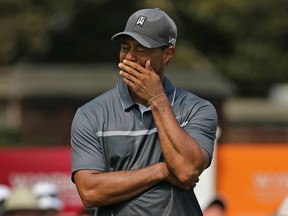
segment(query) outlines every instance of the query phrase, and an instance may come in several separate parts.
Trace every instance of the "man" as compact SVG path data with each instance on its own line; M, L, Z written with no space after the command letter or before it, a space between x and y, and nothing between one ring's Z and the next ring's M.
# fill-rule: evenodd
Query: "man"
M17 185L12 188L10 196L6 199L3 205L4 209L3 216L38 216L42 215L37 202L37 198L36 196L29 187L19 185Z
M206 216L225 216L226 214L226 207L225 202L218 198L215 198L215 199L211 201L211 202L203 211L203 215Z
M213 152L213 145L217 124L217 118L215 109L210 103L180 88L176 88L164 74L165 68L174 55L177 35L176 25L166 13L158 9L143 9L132 14L128 20L124 31L113 36L111 40L121 40L120 61L119 66L121 79L115 87L79 108L75 115L72 126L72 179L75 183L79 194L83 203L86 208L98 207L98 212L94 215L124 216L137 215L146 216L203 215L193 191L201 172L209 166Z

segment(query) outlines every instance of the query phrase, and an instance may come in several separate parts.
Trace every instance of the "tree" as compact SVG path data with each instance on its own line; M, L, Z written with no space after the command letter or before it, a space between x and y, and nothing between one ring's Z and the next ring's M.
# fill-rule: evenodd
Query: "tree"
M288 81L288 75L287 71L288 65L288 44L287 40L288 32L288 20L287 16L288 8L288 2L284 0L271 1L267 0L262 1L258 0L253 1L237 0L232 1L226 0L207 0L205 1L179 1L176 6L181 18L181 22L186 26L191 26L185 35L189 37L186 38L211 61L218 71L222 72L238 85L242 96L266 96L270 86L276 83L283 83Z
M276 83L283 83L288 81L288 75L287 71L288 65L288 20L287 16L288 8L288 0L257 0L253 1L237 0L232 1L226 0L213 0L197 1L183 0L179 1L167 0L143 0L139 1L125 0L120 1L106 0L64 0L54 1L44 0L40 1L32 0L1 0L0 5L0 38L1 42L0 51L0 60L5 64L12 64L20 61L43 62L62 62L85 63L110 62L117 58L117 46L110 42L110 37L116 32L123 30L123 26L128 17L133 11L145 7L153 8L158 7L166 11L176 20L179 32L177 46L177 54L174 60L175 64L184 65L194 68L215 69L229 78L238 86L240 96L266 96L270 86Z

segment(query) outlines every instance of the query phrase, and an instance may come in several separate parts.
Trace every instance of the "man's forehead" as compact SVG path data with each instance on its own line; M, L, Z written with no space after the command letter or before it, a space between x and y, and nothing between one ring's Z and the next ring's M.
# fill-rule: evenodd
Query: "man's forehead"
M144 46L132 37L127 35L128 36L123 36L121 42L124 43L129 43L130 45L130 43L136 46L139 46L144 47Z

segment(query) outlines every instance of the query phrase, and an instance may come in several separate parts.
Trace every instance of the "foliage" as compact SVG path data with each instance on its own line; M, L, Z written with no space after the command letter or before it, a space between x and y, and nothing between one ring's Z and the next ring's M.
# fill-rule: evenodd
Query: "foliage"
M109 39L114 33L123 30L123 24L132 12L143 7L158 7L166 11L176 20L179 31L175 64L189 65L194 68L214 66L216 70L222 73L239 86L241 96L265 96L270 86L276 83L288 82L288 39L288 0L257 0L253 1L237 0L216 0L195 1L183 0L179 1L165 0L154 1L150 0L133 1L129 0L116 1L108 0L64 0L54 1L44 0L40 1L32 0L1 0L0 5L0 38L1 42L0 51L0 61L4 64L12 64L21 61L46 62L69 62L88 63L116 61L118 49Z
M43 53L48 52L51 45L50 36L50 32L53 27L57 15L59 11L71 11L70 0L52 1L14 0L0 0L0 28L1 26L0 37L1 44L0 49L0 63L5 64L14 63L34 53Z
M246 86L242 91L245 95L264 95L272 83L288 82L288 75L287 71L288 65L287 61L288 53L288 45L287 41L288 33L288 21L287 17L288 7L288 1L282 0L268 1L270 0L244 1L230 1L223 0L217 2L223 4L216 4L212 1L204 1L206 3L211 2L210 6L215 6L204 14L204 20L207 13L207 19L215 22L215 26L233 37L233 51L232 55L222 59L214 55L215 63L230 77L237 82ZM200 13L198 16L203 17Z
M215 66L217 70L225 75L238 85L241 96L266 96L270 86L276 83L283 83L288 82L288 22L288 2L284 0L257 0L253 1L237 0L232 1L228 0L217 0L193 1L183 0L173 2L173 6L168 4L167 8L174 8L174 11L177 15L177 22L180 32L185 35L185 40L207 60L202 62L210 62ZM151 0L149 4L155 6Z
M19 132L17 130L9 129L1 129L0 132L0 147L6 145L17 145L15 144L19 143L20 137Z

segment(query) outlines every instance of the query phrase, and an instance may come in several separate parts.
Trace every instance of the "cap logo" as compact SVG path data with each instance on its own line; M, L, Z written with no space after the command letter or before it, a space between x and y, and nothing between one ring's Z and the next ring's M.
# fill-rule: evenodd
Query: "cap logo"
M176 38L172 37L169 37L169 43L175 46L176 44Z
M136 23L135 26L139 25L140 26L142 27L144 25L144 21L145 22L147 17L143 16L139 16L139 18L138 18Z

